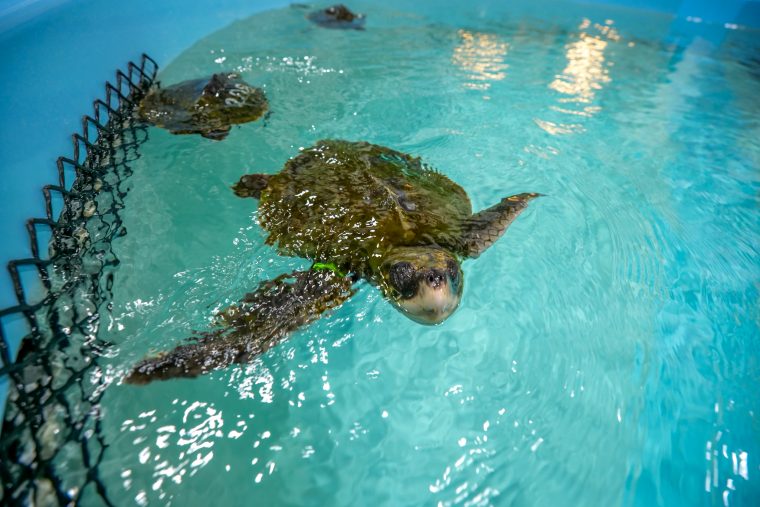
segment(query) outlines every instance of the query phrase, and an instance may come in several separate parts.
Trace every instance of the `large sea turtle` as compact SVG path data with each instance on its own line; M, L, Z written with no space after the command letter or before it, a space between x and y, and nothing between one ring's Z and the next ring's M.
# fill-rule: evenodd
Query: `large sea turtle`
M389 301L405 315L422 324L439 324L454 312L459 303L464 283L460 260L476 257L493 244L538 193L523 193L507 197L491 207L473 214L468 196L461 187L417 158L379 145L339 140L322 140L289 160L278 174L246 174L232 187L237 196L259 198L259 223L269 234L267 242L284 255L305 257L313 262L309 270L292 272L261 284L258 289L218 316L219 328L201 335L197 342L180 346L157 357L145 359L135 367L126 380L132 383L145 383L155 379L195 376L216 368L247 361L276 344L290 332L318 318L326 310L339 306L353 294L353 285L361 278L378 287Z
M215 140L222 140L227 136L232 125L254 121L266 113L269 105L262 90L249 85L233 73L217 73L208 78L189 80L164 88L157 86L151 89L140 103L138 113L141 118L155 125L166 129L175 134L199 134L204 137Z

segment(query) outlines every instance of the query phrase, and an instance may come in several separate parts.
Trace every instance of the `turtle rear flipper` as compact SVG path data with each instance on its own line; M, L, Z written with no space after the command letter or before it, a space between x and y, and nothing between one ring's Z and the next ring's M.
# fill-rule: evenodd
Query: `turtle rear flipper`
M204 334L196 343L186 344L152 358L147 358L138 363L124 380L127 384L146 384L154 380L165 380L173 378L191 378L236 363L246 363L286 338L291 332L318 319L322 313L339 306L354 294L352 286L355 280L352 276L345 276L333 270L297 271L260 284L255 292L247 294L238 305L229 308L217 316L222 329Z
M243 198L247 197L260 198L262 190L266 188L269 181L270 175L262 174L251 174L242 176L238 182L232 186L232 188L236 195Z
M461 254L472 258L476 258L502 236L508 227L527 206L530 200L543 195L538 193L522 193L504 198L497 204L470 216L463 221L459 249Z

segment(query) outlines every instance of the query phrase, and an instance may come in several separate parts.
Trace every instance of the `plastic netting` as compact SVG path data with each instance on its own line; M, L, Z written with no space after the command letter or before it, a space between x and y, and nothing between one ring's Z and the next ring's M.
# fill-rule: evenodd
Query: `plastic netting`
M18 305L0 310L0 382L7 384L8 393L0 443L0 505L76 505L85 497L88 504L114 505L97 471L106 447L101 431L99 402L106 385L100 360L110 346L97 336L110 307L113 272L119 262L110 244L125 232L120 215L128 189L127 182L132 172L130 166L139 156L139 147L147 138L147 127L135 117L135 106L154 81L158 69L155 61L143 54L138 64L129 61L126 71L118 70L114 82L105 84L105 98L94 101L94 116L83 116L82 133L73 135L73 157L60 157L57 162L57 183L43 187L46 216L27 221L32 256L8 263ZM27 330L14 359L7 331L10 322L25 324Z

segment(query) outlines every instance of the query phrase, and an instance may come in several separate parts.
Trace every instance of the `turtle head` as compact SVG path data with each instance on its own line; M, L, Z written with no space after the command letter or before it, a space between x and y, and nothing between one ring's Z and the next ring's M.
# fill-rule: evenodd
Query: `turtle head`
M431 325L441 323L455 311L459 304L463 289L463 275L458 259L451 253L438 247L401 247L393 249L384 259L380 267L383 290L392 303L406 316L419 323Z

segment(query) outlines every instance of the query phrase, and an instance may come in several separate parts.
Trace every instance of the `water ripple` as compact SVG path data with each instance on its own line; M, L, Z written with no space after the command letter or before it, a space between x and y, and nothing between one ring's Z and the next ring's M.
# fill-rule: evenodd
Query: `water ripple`
M110 359L102 425L109 444L100 476L130 504L239 504L241 497L274 505L673 505L677 504L748 505L760 492L757 469L758 362L760 203L756 40L734 29L718 47L705 37L659 42L671 19L584 5L560 12L519 2L505 6L455 4L448 10L424 1L409 15L392 3L371 9L366 32L324 31L304 24L303 10L287 8L244 19L198 42L162 71L166 84L231 68L267 92L273 114L265 121L239 126L221 143L153 130L135 166L124 219L128 234L115 245L120 259L107 338L119 348ZM411 324L366 283L346 305L250 363L194 379L151 384L143 389L117 384L120 374L150 351L164 350L208 326L212 316L264 280L308 265L304 260L277 256L264 242L253 201L237 199L228 187L246 172L274 173L301 148L325 137L372 141L420 156L465 188L477 210L515 193L533 191L544 193L480 259L464 262L465 292L460 308L443 326L423 327Z

